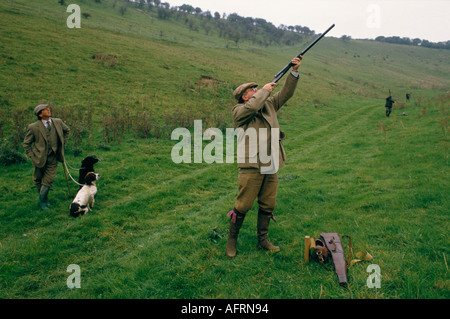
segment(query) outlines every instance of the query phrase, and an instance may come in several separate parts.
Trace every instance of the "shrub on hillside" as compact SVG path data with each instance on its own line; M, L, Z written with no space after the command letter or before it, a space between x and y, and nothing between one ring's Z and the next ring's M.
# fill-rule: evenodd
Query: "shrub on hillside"
M4 139L0 145L0 164L6 166L12 165L15 164L25 163L26 161L26 156L22 153L21 153L16 149L15 149L10 140Z

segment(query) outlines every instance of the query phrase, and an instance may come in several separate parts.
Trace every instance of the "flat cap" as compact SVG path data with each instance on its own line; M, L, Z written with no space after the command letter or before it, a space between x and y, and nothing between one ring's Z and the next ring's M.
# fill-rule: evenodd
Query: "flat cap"
M250 83L245 83L236 88L233 93L234 97L238 100L239 100L248 88L258 87L258 84L254 82L248 82Z
M40 114L38 113L40 112L46 108L48 108L48 104L41 104L37 106L36 106L34 110L34 114L36 115Z

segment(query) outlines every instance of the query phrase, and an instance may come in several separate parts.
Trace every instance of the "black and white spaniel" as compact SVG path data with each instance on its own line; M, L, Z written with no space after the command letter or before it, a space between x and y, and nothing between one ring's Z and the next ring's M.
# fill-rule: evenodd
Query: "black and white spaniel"
M100 177L100 175L93 172L88 172L84 179L85 183L79 191L70 206L70 215L74 217L79 217L77 216L83 215L92 210L94 203L94 198L97 192L96 182Z

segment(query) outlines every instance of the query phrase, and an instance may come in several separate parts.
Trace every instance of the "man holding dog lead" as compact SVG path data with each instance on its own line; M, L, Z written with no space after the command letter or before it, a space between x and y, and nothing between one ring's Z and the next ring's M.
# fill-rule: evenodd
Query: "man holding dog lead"
M39 193L39 197L38 204L41 209L49 209L48 193L53 184L56 174L57 166L57 162L64 162L64 147L69 135L70 130L64 122L60 119L51 117L51 111L47 104L40 104L34 109L34 113L37 117L37 121L29 125L23 144L25 152L30 159L34 167L33 181Z
M239 173L239 184L238 193L234 207L228 214L230 218L229 234L226 254L228 258L234 258L237 252L236 247L239 232L247 212L251 209L256 198L259 206L257 224L258 248L277 253L281 249L267 240L270 219L274 219L273 214L275 206L278 185L277 168L269 173L263 171L263 164L258 157L255 162L249 160L252 156L250 153L251 145L245 151L245 162L238 163ZM245 83L236 88L233 95L240 102L232 108L232 115L235 126L243 129L246 133L250 128L256 132L258 143L255 149L259 155L261 142L266 143L266 151L272 149L271 140L271 129L279 129L277 112L294 93L299 78L298 69L301 63L302 56L292 59L292 69L280 91L272 96L270 95L277 83L272 82L265 85L259 91L255 82ZM284 167L285 154L281 141L286 135L279 130L278 152L279 156L279 168ZM266 128L266 136L260 136L260 128Z

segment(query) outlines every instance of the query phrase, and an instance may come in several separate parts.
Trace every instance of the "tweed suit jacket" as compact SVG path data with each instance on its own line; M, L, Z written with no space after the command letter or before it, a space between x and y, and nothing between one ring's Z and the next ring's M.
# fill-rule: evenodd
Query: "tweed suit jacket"
M266 128L267 132L266 141L260 141L263 143L265 142L269 150L271 149L271 128L280 128L277 116L277 113L280 109L292 96L295 90L299 78L295 76L290 72L281 90L271 97L269 91L262 89L255 93L247 103L240 103L234 106L232 110L232 116L235 126L242 128L245 132L250 128L254 128L258 136L258 141L257 154L252 154L247 146L245 150L245 162L237 164L239 168L255 168L260 169L263 164L260 162L259 151L260 139L259 128ZM280 130L279 141L279 168L283 167L286 159L286 157L282 142L285 137L285 133Z
M48 145L46 128L40 119L28 126L26 135L23 142L23 147L25 152L35 167L40 168L44 167L47 160ZM62 120L58 118L52 118L52 124L56 130L58 137L58 147L56 156L59 162L63 162L64 158L64 147L69 135L70 130Z

